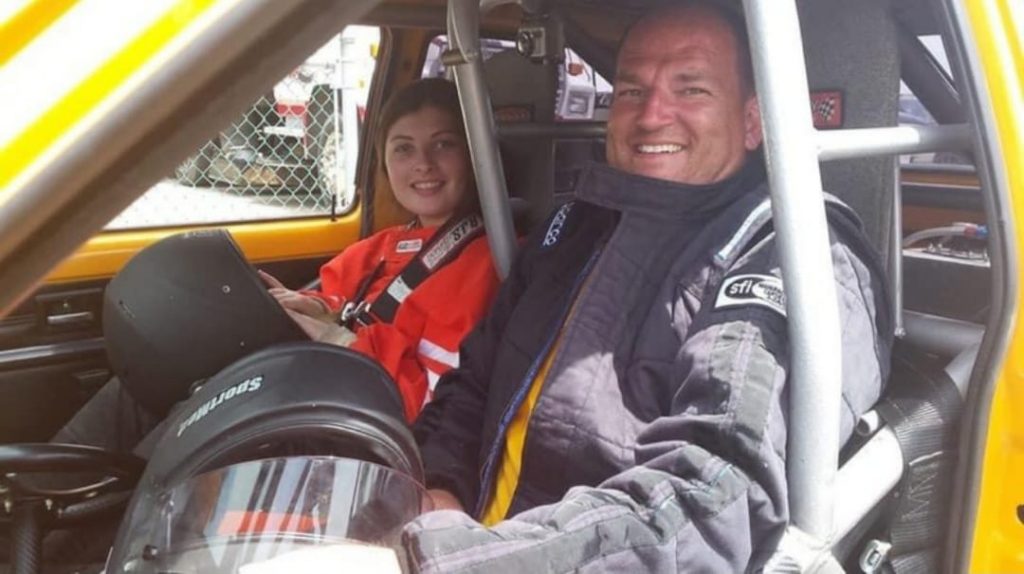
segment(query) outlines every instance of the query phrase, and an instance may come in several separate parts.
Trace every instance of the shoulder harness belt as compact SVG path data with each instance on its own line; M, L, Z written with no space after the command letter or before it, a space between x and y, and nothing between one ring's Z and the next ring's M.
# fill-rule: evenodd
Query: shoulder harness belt
M455 259L469 243L484 233L483 218L478 214L471 214L461 218L452 218L435 233L416 257L411 260L372 303L364 300L366 290L382 269L382 265L378 265L370 276L361 283L360 288L353 300L346 304L339 318L339 323L351 327L353 322L364 325L380 322L389 323L393 321L400 305L415 289L434 273Z

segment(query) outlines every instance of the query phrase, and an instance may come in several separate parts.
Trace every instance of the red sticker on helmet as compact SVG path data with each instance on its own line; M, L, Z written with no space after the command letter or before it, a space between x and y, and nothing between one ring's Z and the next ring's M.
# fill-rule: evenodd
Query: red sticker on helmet
M227 510L223 515L217 527L217 534L223 536L236 536L250 534L312 534L322 529L322 521L313 515L301 513L291 513L257 510Z
M815 129L832 129L841 128L843 124L843 95L841 91L834 90L830 91L815 91L810 94L813 121Z

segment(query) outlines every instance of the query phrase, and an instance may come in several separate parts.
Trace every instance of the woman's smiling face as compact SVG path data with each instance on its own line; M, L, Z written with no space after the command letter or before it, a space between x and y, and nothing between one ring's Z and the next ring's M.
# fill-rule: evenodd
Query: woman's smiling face
M385 166L396 199L406 209L416 215L424 227L440 226L459 208L472 185L472 172L465 137L456 119L451 114L433 106L427 106L401 117L391 126L385 141Z

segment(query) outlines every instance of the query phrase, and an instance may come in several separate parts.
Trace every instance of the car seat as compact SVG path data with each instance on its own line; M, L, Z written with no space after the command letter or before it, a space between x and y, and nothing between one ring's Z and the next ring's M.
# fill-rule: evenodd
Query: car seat
M488 88L496 122L500 133L503 126L530 123L551 124L555 118L555 95L557 87L557 63L535 63L511 48L491 56L483 65L485 81ZM514 217L518 229L522 232L544 218L551 209L555 167L555 142L553 138L506 138L500 140L500 150Z

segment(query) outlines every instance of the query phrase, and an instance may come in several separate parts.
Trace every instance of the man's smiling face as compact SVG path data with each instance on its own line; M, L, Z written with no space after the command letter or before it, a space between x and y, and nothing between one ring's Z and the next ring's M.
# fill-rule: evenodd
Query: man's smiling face
M693 6L661 11L647 17L632 28L620 51L614 88L614 98L608 122L607 153L609 165L631 173L688 184L704 184L719 181L733 174L742 166L747 152L757 148L761 141L760 117L756 100L740 69L736 39L729 24L711 10Z

